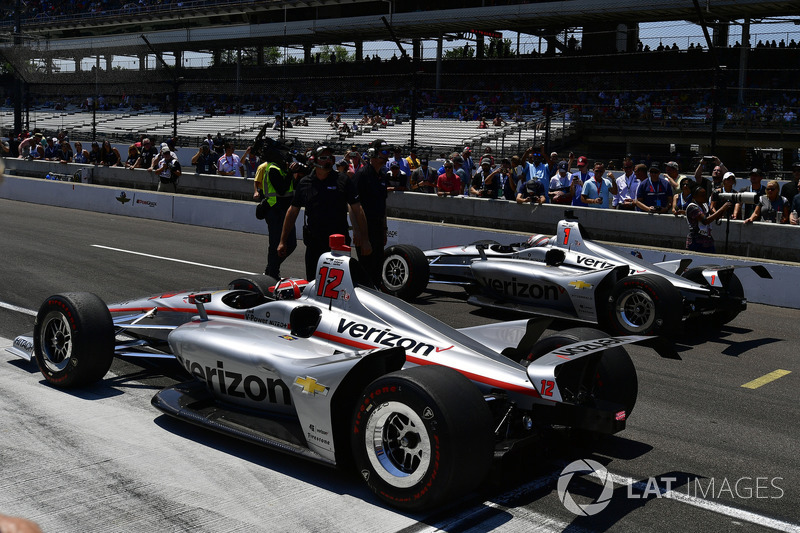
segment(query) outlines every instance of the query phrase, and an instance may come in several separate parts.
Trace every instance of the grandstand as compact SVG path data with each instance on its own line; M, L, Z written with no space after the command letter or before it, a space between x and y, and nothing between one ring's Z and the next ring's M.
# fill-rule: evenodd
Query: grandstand
M656 153L663 159L671 153L717 150L727 160L746 165L745 151L754 147L800 148L798 48L732 44L731 29L745 33L752 17L796 15L794 2L755 0L719 0L706 5L703 13L717 48L712 52L705 46L647 50L639 40L639 24L655 21L700 20L690 3L571 0L567 2L439 2L434 8L417 2L338 1L315 4L276 1L159 2L151 6L144 0L136 7L105 1L103 11L82 18L72 4L48 15L34 10L41 2L31 1L18 44L0 35L0 51L14 72L0 77L5 104L0 106L2 129L39 128L48 132L68 130L74 138L106 138L125 144L143 134L160 139L177 134L179 143L191 147L208 133L237 140L238 147L248 144L265 122L272 123L276 114L305 117L309 124L285 130L286 136L304 144L324 142L342 148L379 137L438 156L466 146L491 146L497 154L509 155L545 140L550 149L584 151L608 159L629 152ZM335 131L324 117L334 110L351 126L367 109L385 117L386 127L357 127L346 133ZM390 55L401 55L395 43L387 40L384 14L411 58L390 60ZM501 114L507 124L478 130L477 119ZM186 55L196 53L212 57L211 66L190 67ZM667 43L686 39L666 24L657 37ZM518 44L491 37L498 30L516 30ZM14 12L5 5L0 27L11 28ZM94 112L85 105L105 96L106 105ZM132 59L133 68L119 67L118 55ZM787 43L800 39L794 29L783 36ZM58 71L72 61L75 69ZM798 157L787 152L788 163Z
M91 139L93 130L98 138L124 144L138 141L143 134L158 139L172 137L173 115L160 112L156 109L145 108L135 112L100 111L95 113L79 109L71 110L39 109L30 113L30 128L47 132L66 131L73 139ZM541 143L543 139L544 115L540 113L524 117L524 122L478 130L475 123L449 118L423 118L416 122L416 145L421 152L442 157L465 146L491 146L497 154L514 153L534 143ZM361 109L350 109L340 113L343 121L352 125L353 130L347 133L335 131L326 117L305 115L308 126L294 126L285 130L284 137L302 145L326 144L339 147L343 151L352 144L365 145L379 137L394 145L410 146L411 122L405 117L389 120L385 126L356 125L362 116ZM178 144L185 146L196 146L210 133L234 140L239 148L249 145L264 124L272 125L275 118L250 112L233 115L209 116L198 110L180 113L178 120ZM0 124L10 124L14 113L4 109L0 114ZM563 124L558 124L551 131L556 132L564 131ZM572 124L568 123L565 128L569 130ZM275 137L279 132L271 130Z

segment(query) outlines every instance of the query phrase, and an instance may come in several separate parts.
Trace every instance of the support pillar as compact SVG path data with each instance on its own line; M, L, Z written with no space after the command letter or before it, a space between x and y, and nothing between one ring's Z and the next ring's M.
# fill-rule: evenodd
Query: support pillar
M76 73L82 71L82 57L78 56L74 56L75 71Z
M435 86L437 94L441 89L441 74L442 66L443 44L443 36L440 34L437 40L436 59L436 73Z
M109 72L112 70L112 65L114 56L112 55L107 55L105 56L106 66L106 71Z
M304 55L304 63L309 64L312 62L311 54L312 46L310 43L307 43L303 45Z
M256 62L257 66L261 67L264 66L265 54L264 46L263 45L259 45L257 46L256 47Z
M363 41L359 40L355 41L355 60L358 61L363 61Z
M415 62L421 60L421 40L418 38L414 38L412 41L412 58Z
M726 22L720 21L715 24L713 28L712 41L715 47L720 48L727 48L729 44L730 25Z
M738 101L739 105L743 105L745 102L745 84L747 73L748 63L748 59L750 51L750 19L746 18L742 26L742 37L740 51L739 63L738 94Z

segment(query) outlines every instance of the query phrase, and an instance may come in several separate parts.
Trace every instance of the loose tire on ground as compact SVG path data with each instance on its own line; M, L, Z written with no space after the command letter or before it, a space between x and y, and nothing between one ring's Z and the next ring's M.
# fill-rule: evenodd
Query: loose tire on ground
M387 248L384 253L384 259L381 271L381 289L385 292L405 300L412 300L421 294L427 286L429 275L429 266L423 251L413 245L394 245Z
M610 293L602 323L615 333L626 335L671 335L681 323L683 313L681 293L667 280L659 276L647 274L627 276L617 282Z
M719 327L732 321L739 315L740 310L728 308L718 308L713 314L708 317L712 325ZM694 282L705 286L709 285L707 281L702 274L703 270L719 268L719 265L706 265L701 267L695 267L688 269L684 272L683 277ZM743 286L738 276L734 273L725 287L726 291L731 297L744 298L744 291Z
M591 396L596 399L616 403L624 406L628 418L632 412L638 396L638 379L635 367L630 357L624 347L617 346L604 351L596 369L595 377L592 384ZM581 341L607 337L606 333L598 329L581 327L568 329L540 340L533 347L530 354L521 363L526 364L558 348ZM579 364L574 367L575 373L567 366L563 367L569 374L559 375L560 388L569 378L580 380ZM571 389L576 390L577 385L573 385Z
M275 299L275 295L271 289L277 285L278 281L273 277L266 275L253 275L245 277L238 278L230 282L228 286L229 290L247 290L257 292L269 300Z
M113 361L115 341L115 335L112 317L105 303L96 295L89 293L65 293L52 296L46 299L38 311L34 328L34 345L36 361L45 379L54 386L61 388L77 387L90 384L103 378L108 371Z
M373 381L365 390L354 411L351 436L353 456L357 470L372 491L380 498L395 507L407 510L420 511L453 499L477 487L486 476L491 466L494 444L492 417L481 393L475 385L453 369L439 366L421 366L388 374Z

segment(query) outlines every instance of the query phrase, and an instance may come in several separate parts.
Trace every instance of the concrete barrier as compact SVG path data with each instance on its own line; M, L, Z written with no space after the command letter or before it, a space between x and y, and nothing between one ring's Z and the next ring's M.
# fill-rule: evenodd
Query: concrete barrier
M593 238L612 242L669 248L679 251L684 249L688 226L685 217L545 204L541 206L477 198L440 198L435 195L406 192L390 194L387 201L387 211L390 216L416 221L436 222L481 229L514 231L526 233L548 233L564 215L566 210L573 210L584 226L590 230ZM762 223L746 225L739 221L724 221L712 227L718 251L742 257L800 262L800 227ZM145 170L132 170L84 165L10 159L6 161L9 173L22 176L42 177L49 172L72 174L79 170L88 169L91 183L140 190L154 191L157 187L157 176ZM247 179L195 174L188 170L180 177L179 188L180 193L241 200L252 200L253 182Z
M267 228L264 222L255 218L255 202L172 194L89 184L65 182L5 175L0 178L0 198L77 209L267 235ZM748 269L737 270L745 289L745 296L752 302L800 309L800 293L797 282L800 277L800 265L777 261L748 261L739 257L707 254L694 254L654 247L613 244L621 252L641 255L646 261L655 262L689 257L697 264L766 264L774 279L764 281ZM388 244L409 243L424 249L463 244L485 239L496 240L505 244L526 240L530 233L554 234L558 218L554 218L549 227L528 231L521 233L504 230L391 218L388 223L389 233ZM301 235L303 215L296 223L297 234ZM450 202L452 199L432 199L432 201ZM550 208L549 213L562 212L557 208ZM486 205L498 205L487 201ZM547 206L532 209L537 211Z
M31 177L43 177L49 173L73 175L79 171L88 177L90 183L131 189L156 191L158 184L158 178L156 174L143 169L132 170L119 167L108 167L74 163L66 164L48 161L33 161L17 159L5 159L6 172L13 175ZM195 174L192 167L183 167L183 171L178 183L180 193L243 200L252 199L254 188L252 179L212 175Z
M389 194L388 209L390 215L412 220L429 221L482 228L517 231L528 233L550 233L567 210L572 210L594 239L622 243L670 248L683 250L689 228L685 216L656 215L644 213L546 204L539 206L492 199L439 197L435 195L404 192ZM763 223L745 224L740 221L723 221L712 228L718 252L725 252L726 230L728 244L727 253L750 258L765 258L796 262L800 261L800 227L796 226Z

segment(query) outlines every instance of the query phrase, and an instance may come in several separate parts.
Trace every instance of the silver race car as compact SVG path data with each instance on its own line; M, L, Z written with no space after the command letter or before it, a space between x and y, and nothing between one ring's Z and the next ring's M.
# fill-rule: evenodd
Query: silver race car
M469 294L469 302L482 307L509 309L531 314L548 316L598 324L603 328L620 334L669 335L686 319L695 318L718 327L734 319L746 306L742 284L734 272L737 266L709 266L689 268L690 259L650 264L633 256L626 256L589 239L581 225L576 220L561 220L555 236L533 235L527 242L505 245L492 241L422 251L410 245L396 245L387 249L382 272L384 290L405 299L412 299L421 293L429 282L463 285ZM751 267L760 277L771 278L764 266Z
M400 300L369 287L366 273L339 242L321 257L315 281L306 284L257 276L236 280L227 289L175 292L107 305L91 293L62 293L47 298L39 309L33 334L16 337L10 352L37 363L46 380L55 387L85 386L105 377L114 356L175 358L186 371L188 381L157 392L151 403L166 414L282 452L294 454L325 465L353 465L376 495L396 508L423 510L474 489L485 477L495 459L538 442L542 429L566 427L608 435L623 430L635 404L638 390L636 371L623 345L645 340L642 336L609 337L594 329L578 328L541 338L551 319L533 319L455 330Z

